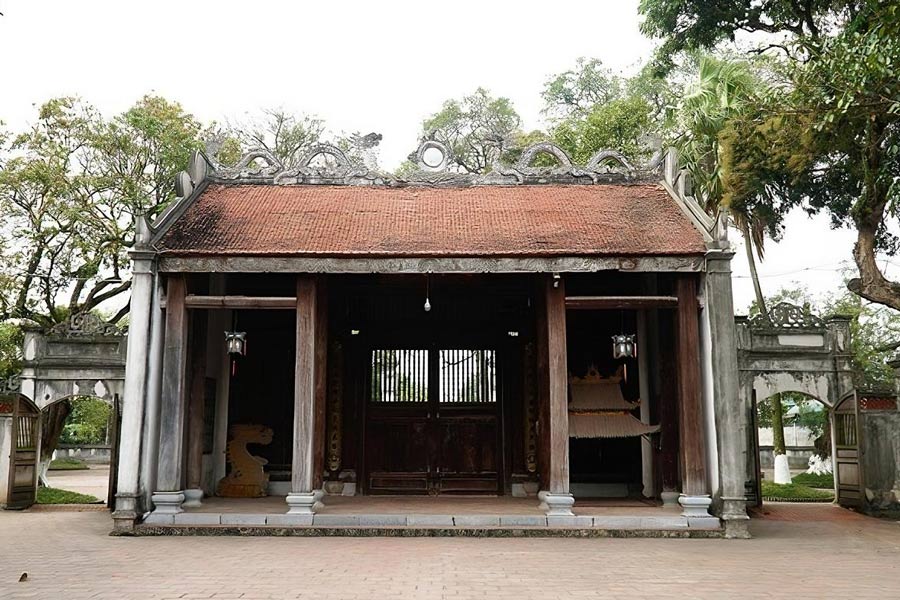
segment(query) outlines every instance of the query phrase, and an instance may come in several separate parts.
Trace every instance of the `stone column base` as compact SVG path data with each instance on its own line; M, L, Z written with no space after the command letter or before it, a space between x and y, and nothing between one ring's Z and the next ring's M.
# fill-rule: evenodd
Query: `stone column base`
M683 509L682 515L689 518L715 518L709 512L709 508L712 502L711 497L707 495L693 495L680 494L678 501Z
M286 502L289 507L287 514L305 514L309 515L314 514L321 503L319 501L322 492L312 491L310 492L291 492L286 497Z
M571 493L555 493L547 491L541 491L537 494L540 501L540 508L544 510L547 516L574 516L572 510L575 500Z
M664 507L676 507L680 505L678 501L680 493L676 491L663 491L660 495L662 502Z
M722 512L721 517L725 527L725 537L732 539L749 539L751 536L748 529L749 521L749 517L746 511L746 498L728 498L722 497Z
M202 506L202 501L204 494L202 489L187 489L183 491L184 499L182 506L187 507L197 507Z
M137 522L140 511L140 507L139 502L141 497L139 494L123 493L116 493L115 498L115 510L111 515L114 522L114 528L113 533L117 535L126 535L132 533Z
M182 508L185 498L183 491L169 491L163 492L159 491L152 494L151 499L154 506L153 512L158 514L173 515L183 512Z

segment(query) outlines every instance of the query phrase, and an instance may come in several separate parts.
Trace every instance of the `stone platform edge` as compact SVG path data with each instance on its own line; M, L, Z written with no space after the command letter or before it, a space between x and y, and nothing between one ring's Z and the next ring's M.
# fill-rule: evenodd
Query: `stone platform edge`
M112 532L111 535L143 537L162 536L181 536L306 537L427 537L556 538L649 538L704 539L725 537L725 529L692 529L688 528L670 529L618 529L573 527L388 527L336 526L332 527L310 526L233 526L226 525L196 526L176 525L166 526L141 524L135 527L132 532Z

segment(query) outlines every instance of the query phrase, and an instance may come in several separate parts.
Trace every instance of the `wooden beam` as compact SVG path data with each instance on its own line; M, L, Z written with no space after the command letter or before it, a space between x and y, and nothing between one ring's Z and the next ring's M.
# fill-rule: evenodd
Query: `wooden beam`
M185 299L185 304L188 308L199 309L262 309L295 310L297 306L297 297L263 297L216 295L188 295Z
M187 313L184 302L186 294L186 281L183 275L169 276L167 287L167 308L165 316L165 330L162 381L161 390L160 437L157 485L157 491L169 492L182 491L182 475L186 394L186 361Z
M677 380L679 412L679 439L681 450L682 478L682 493L689 496L701 496L709 494L706 475L700 357L699 318L697 307L697 279L692 276L681 276L676 279L676 294L679 300L679 306L676 314Z
M678 298L674 296L570 296L565 298L565 308L571 310L594 310L617 309L633 309L678 308Z
M568 419L568 376L567 359L565 298L564 281L547 277L545 281L547 354L548 361L547 382L549 387L548 400L549 470L549 489L551 493L567 494L569 490L569 442Z
M314 490L315 476L314 458L316 379L316 352L318 303L317 284L313 277L300 275L297 281L296 312L296 344L294 408L293 447L291 485L291 493L310 493Z

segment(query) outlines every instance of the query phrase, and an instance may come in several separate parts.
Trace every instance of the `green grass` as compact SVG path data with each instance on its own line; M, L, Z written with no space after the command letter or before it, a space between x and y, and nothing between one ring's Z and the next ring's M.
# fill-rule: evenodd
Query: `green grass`
M36 504L91 504L100 502L97 498L93 496L55 488L43 487L39 487L37 491L36 500Z
M814 489L807 486L794 483L788 484L778 484L768 481L762 481L762 495L766 500L775 501L826 501L833 500L833 493L829 491Z
M51 461L48 470L88 470L89 468L85 462L75 458L61 458Z
M834 489L834 481L833 474L821 474L801 473L792 478L793 483L815 488L830 489Z

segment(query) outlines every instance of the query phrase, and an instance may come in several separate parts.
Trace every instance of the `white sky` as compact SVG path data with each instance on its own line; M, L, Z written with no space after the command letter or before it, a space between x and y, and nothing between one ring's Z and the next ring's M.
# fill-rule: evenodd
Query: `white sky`
M23 127L35 115L35 105L57 95L79 95L109 115L125 110L145 93L153 92L178 101L203 121L232 119L268 106L315 114L324 119L333 131L382 132L381 163L389 169L397 165L415 148L421 120L438 109L444 100L470 93L480 85L512 100L529 129L540 126L540 91L548 76L571 67L579 56L600 58L608 67L628 73L651 54L653 44L638 32L637 0L593 1L556 0L552 2L502 1L405 2L385 0L316 2L261 0L162 0L126 2L121 0L0 0L0 62L3 82L0 91L0 118L13 130ZM831 232L826 218L811 220L799 213L788 220L788 234L781 244L769 243L766 262L760 268L766 293L800 282L818 295L841 287L840 263L851 258L853 235L850 231ZM742 252L734 259L736 311L744 311L753 297Z

